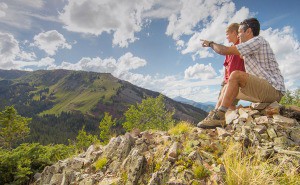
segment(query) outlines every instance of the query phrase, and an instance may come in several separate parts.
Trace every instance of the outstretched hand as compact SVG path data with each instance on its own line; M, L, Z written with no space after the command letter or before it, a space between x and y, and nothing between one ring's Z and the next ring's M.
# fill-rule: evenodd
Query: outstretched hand
M202 43L202 47L209 47L209 43L210 43L212 42L207 40L201 39L199 40L204 41Z

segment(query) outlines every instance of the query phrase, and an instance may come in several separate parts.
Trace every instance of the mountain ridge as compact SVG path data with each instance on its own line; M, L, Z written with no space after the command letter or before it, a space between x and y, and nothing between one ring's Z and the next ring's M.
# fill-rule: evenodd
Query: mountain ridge
M202 103L203 102L198 102L184 98L180 96L176 96L178 97L172 98L176 101L177 101L188 104L201 109L207 112L208 112L214 109L216 103L212 102Z
M66 138L61 143L67 143L67 135L73 139L77 134L76 132L84 125L90 125L86 127L88 132L95 132L99 129L98 125L105 112L109 113L115 118L120 120L119 127L124 117L124 113L129 106L141 102L143 98L152 97L157 97L159 93L136 86L126 81L121 80L108 73L101 73L58 69L56 70L40 70L31 72L14 70L0 70L0 109L4 110L4 107L14 105L20 115L33 118L31 125L31 130L35 133L29 141L35 141L43 144L54 143L59 143L56 137L65 137L56 135L57 128L53 129L50 136L51 124L51 122L55 121L66 125L61 125L62 127L69 128L68 124L77 125L75 130L70 133L65 129ZM175 109L174 119L179 120L184 120L196 123L204 118L208 113L195 107L177 102L165 96L165 103L168 110ZM84 120L84 123L72 123L68 120L73 120L72 122L76 122L75 116L81 121ZM36 133L42 131L45 135L40 135ZM39 125L38 120L44 124ZM49 138L47 143L45 138Z

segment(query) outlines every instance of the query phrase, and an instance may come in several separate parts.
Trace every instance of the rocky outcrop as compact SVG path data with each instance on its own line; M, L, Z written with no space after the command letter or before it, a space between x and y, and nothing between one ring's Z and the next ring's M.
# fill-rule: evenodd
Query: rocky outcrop
M68 184L91 185L96 184L107 185L118 184L135 185L139 184L156 185L161 185L165 184L172 185L199 184L224 184L223 176L225 172L224 167L220 161L220 157L226 148L227 143L232 140L242 143L243 149L248 151L265 159L278 156L285 158L295 159L299 163L290 162L289 166L297 168L300 164L300 127L299 120L283 116L282 111L284 109L285 113L292 111L283 108L276 102L270 105L256 105L254 104L250 107L242 107L234 111L230 111L226 113L226 127L206 130L195 127L191 127L190 131L179 134L171 134L167 132L157 131L150 131L140 132L137 130L111 139L109 143L105 146L98 146L94 145L90 146L86 152L75 157L63 160L51 166L46 167L42 173L34 175L36 179L33 184L39 185L56 184ZM196 174L194 170L195 166L202 167L208 171L203 170L202 175ZM298 115L297 110L293 110L296 116ZM99 161L105 161L100 165ZM287 163L293 160L286 160Z

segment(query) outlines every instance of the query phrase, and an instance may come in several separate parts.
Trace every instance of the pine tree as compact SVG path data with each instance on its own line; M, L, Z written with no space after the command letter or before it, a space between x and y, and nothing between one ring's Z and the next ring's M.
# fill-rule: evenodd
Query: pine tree
M29 135L30 129L28 125L28 124L31 120L31 118L26 118L19 115L13 106L7 106L4 111L0 112L0 146L5 147L3 148L11 149L14 143L19 140L23 139L27 136Z
M75 145L77 150L80 151L85 150L91 145L97 142L99 142L99 140L98 140L96 135L89 134L85 131L85 127L84 125L80 131L79 131L77 136L76 139L76 143Z
M112 132L112 126L115 126L116 124L116 120L111 118L113 117L112 116L108 114L110 113L105 112L104 118L103 118L99 124L100 134L100 138L103 143L103 144L107 144L107 143L111 137L113 133Z

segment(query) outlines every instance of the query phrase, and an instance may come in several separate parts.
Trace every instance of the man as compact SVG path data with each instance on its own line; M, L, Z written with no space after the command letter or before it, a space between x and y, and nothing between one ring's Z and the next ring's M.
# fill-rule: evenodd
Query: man
M225 91L227 87L228 80L230 76L231 73L236 70L245 71L244 62L242 58L238 55L226 55L225 57L224 66L225 68L224 79L221 86L222 86L218 100L218 101L215 107L215 110L218 109L222 102L222 99L224 95ZM226 30L226 39L227 39L229 43L231 43L235 45L239 44L238 33L239 24L237 23L233 23L229 25ZM235 99L232 104L229 108L234 110L239 100L237 99Z
M225 126L225 114L229 107L236 98L253 102L269 102L280 101L285 92L284 81L280 71L274 54L268 42L263 37L259 36L260 28L260 22L255 18L249 18L240 23L238 36L239 38L240 44L227 47L223 45L217 44L212 41L203 40L202 47L210 47L217 53L223 55L239 55L243 56L246 72L240 71L236 71L232 72L229 78L227 87L219 108L210 116L198 124L199 127L204 128L214 128L218 126Z

